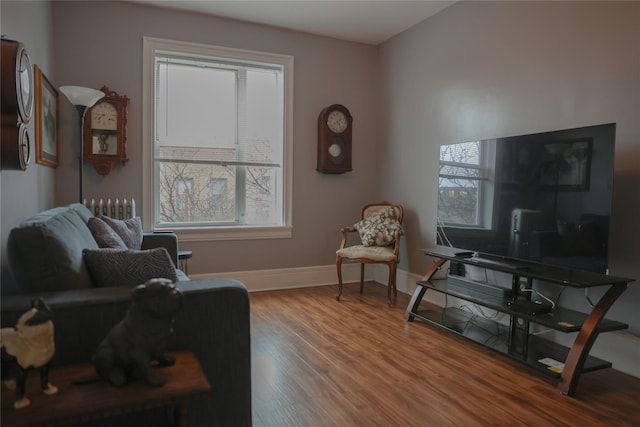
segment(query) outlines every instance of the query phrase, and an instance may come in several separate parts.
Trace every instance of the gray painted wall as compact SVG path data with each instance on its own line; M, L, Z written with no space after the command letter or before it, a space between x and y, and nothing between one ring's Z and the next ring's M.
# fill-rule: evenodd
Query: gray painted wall
M339 229L359 216L362 205L376 198L377 57L376 47L198 14L173 11L124 2L75 2L29 3L2 1L3 32L7 21L22 30L14 35L28 44L33 52L36 44L51 39L52 45L42 49L55 65L55 74L46 72L54 85L80 85L99 88L103 85L129 97L128 155L130 160L125 166L117 165L109 176L101 177L86 163L84 170L85 195L100 197L134 197L142 210L141 148L142 37L149 36L291 55L295 56L294 87L294 120L293 239L193 243L188 246L196 255L189 262L189 274L327 265L334 264L336 248L340 240ZM45 208L76 202L78 197L78 120L75 110L65 98L60 99L60 165L56 170L33 164L27 172L2 172L2 230L2 246L6 248L6 233L23 219ZM316 172L316 125L319 112L332 103L341 103L349 108L354 118L353 173L336 176L324 175ZM47 25L40 25L33 17L34 11L48 19ZM32 53L34 63L42 60Z
M406 207L406 245L401 269L416 273L425 272L431 262L418 249L431 246L435 243L438 152L438 144L523 134L613 122L617 123L614 194L610 252L610 274L640 279L640 204L637 194L640 187L640 2L459 2L382 45L380 56L382 123L379 144L379 160L383 165L380 194L391 194ZM621 351L615 356L638 376L640 354L640 317L636 314L640 303L640 283L634 283L614 306L607 317L631 324ZM590 308L582 292L568 290L562 296L560 303L586 312ZM607 350L599 340L593 349L604 354ZM593 291L588 295L595 301L603 292Z
M25 218L54 205L55 191L54 183L55 169L35 164L35 111L28 126L32 144L30 165L26 171L4 170L0 171L0 239L2 243L0 250L2 264L2 281L7 280L6 261L6 242L10 229ZM25 45L32 63L40 68L50 80L54 75L51 39L51 9L49 3L37 2L11 2L1 1L0 6L0 30L3 36L20 41Z

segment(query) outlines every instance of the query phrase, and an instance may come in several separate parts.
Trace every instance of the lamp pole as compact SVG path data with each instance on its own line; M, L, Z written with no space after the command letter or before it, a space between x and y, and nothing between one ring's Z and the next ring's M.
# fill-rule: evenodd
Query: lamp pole
M80 116L80 128L79 173L79 202L83 204L83 165L84 161L83 157L84 141L83 135L85 115L87 109L93 106L97 101L105 96L105 93L101 91L89 88L77 86L61 86L59 89L69 100L76 108Z
M84 125L85 115L87 107L83 105L75 105L76 108L80 116L80 139L79 162L79 202L83 204L83 165L84 161L83 157L84 143L84 137L83 133L84 131Z

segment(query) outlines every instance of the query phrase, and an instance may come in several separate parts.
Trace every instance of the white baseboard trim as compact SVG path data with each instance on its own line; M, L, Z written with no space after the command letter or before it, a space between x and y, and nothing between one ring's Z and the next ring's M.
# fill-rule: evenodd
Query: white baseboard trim
M190 279L233 278L244 283L249 292L253 292L299 288L337 284L337 274L335 265L330 265L326 266L319 266L277 269L249 271L230 272L210 274L190 275ZM360 278L360 269L359 264L344 264L342 269L343 283L359 282ZM373 280L373 273L372 269L365 269L365 280Z
M249 292L253 292L333 285L337 285L337 274L335 265L233 272L210 274L190 275L190 279L233 278L244 283ZM640 366L637 362L637 349L640 338L625 331L616 331L599 335L592 352L594 356L603 358L612 362L615 369L636 377L640 378ZM398 269L396 279L397 291L412 295L416 287L416 282L420 280L423 276ZM471 303L449 296L446 300L444 294L437 292L427 292L423 300L441 306L447 305L452 306L469 305ZM367 265L365 269L365 280L386 284L388 280L388 268L383 265ZM360 264L343 264L343 283L360 282ZM557 333L549 339L571 347L571 340L575 338L575 334L565 334Z

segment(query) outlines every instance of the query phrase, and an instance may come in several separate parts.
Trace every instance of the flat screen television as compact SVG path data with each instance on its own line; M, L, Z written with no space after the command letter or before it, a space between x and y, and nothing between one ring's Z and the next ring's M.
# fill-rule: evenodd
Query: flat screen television
M441 145L440 154L437 217L437 244L488 256L527 261L601 273L607 273L609 234L614 167L615 123L532 134Z

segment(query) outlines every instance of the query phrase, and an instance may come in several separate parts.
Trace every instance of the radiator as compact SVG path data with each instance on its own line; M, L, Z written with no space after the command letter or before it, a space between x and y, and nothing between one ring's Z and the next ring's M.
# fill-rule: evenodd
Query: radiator
M114 202L110 197L105 201L101 198L97 201L93 198L89 200L84 199L83 203L96 217L101 215L110 217L116 219L127 219L136 217L136 206L134 198L129 199L125 198L115 198Z

